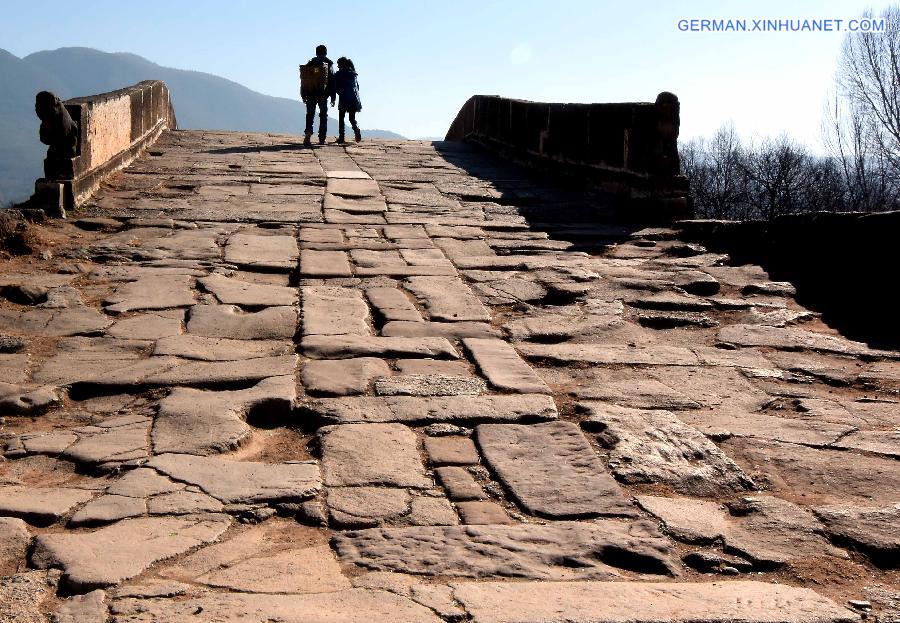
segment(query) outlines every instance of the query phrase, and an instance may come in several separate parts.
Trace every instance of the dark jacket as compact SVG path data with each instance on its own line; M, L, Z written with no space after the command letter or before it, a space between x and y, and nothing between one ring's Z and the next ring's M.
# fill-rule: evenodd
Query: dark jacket
M334 98L336 93L335 86L335 75L333 67L333 62L325 56L315 56L309 60L307 64L318 63L324 63L328 65L329 73L327 86L325 95L330 98Z
M357 78L358 74L354 71L347 69L341 69L335 75L336 92L340 96L339 103L339 110L350 112L358 112L362 110L362 106L359 91L359 87Z

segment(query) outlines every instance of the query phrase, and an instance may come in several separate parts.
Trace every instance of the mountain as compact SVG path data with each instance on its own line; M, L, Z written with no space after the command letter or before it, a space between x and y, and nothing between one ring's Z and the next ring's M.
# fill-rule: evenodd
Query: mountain
M41 90L51 90L64 99L115 90L148 79L161 79L169 87L179 127L185 129L208 129L302 134L305 123L305 107L297 100L264 95L227 79L207 73L163 67L134 54L103 52L88 48L62 48L57 50L36 52L21 59L0 48L0 138L0 205L27 198L32 193L34 180L42 175L42 162L46 148L38 142L38 122L33 109L34 95ZM404 139L401 135L388 131L363 129L364 136L374 138ZM336 131L337 121L329 118L329 130Z

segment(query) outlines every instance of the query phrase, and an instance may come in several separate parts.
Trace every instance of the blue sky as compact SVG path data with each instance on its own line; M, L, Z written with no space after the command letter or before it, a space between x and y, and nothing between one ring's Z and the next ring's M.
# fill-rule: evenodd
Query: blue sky
M215 73L267 94L296 98L297 64L311 56L316 43L326 42L331 56L349 55L357 65L365 108L360 116L363 127L390 129L411 137L442 135L467 97L479 92L542 101L600 102L611 101L652 101L660 90L673 90L682 100L682 138L709 134L729 119L747 138L785 132L816 147L823 107L833 81L842 33L681 33L675 25L682 18L856 18L865 8L881 9L883 5L853 0L785 0L668 2L648 0L606 2L597 0L424 2L399 0L326 2L259 0L253 3L218 0L131 2L97 0L80 3L3 1L0 46L17 55L66 46L88 46L111 52L133 52L162 65Z

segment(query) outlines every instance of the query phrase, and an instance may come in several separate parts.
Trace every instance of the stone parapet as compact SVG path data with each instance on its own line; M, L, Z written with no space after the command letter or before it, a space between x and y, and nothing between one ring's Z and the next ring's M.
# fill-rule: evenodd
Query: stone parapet
M167 86L161 81L143 81L135 85L111 92L68 100L64 104L72 118L78 125L78 141L76 155L70 158L47 157L44 162L44 177L36 181L35 193L29 202L33 207L43 208L48 214L62 216L69 210L83 203L109 174L128 165L144 149L155 141L165 129L176 129L176 120Z
M654 102L581 104L542 103L484 95L473 96L462 107L446 135L446 140L474 142L507 157L536 167L587 179L622 198L631 211L649 207L668 216L687 215L687 182L680 172L677 144L680 122L678 98L673 94L663 91Z

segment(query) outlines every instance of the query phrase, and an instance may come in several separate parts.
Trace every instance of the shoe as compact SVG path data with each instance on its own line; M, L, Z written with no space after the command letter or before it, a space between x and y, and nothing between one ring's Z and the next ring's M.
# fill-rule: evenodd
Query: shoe
M359 129L355 128L354 130L355 140L357 143L361 141L361 133Z
M310 136L306 136L304 139L303 144L303 146L308 147L309 147L312 145L311 141Z
M337 144L344 144L345 142L345 137L342 135L337 138L336 141Z
M323 145L326 143L326 139L324 136L320 136L318 140L319 145Z

